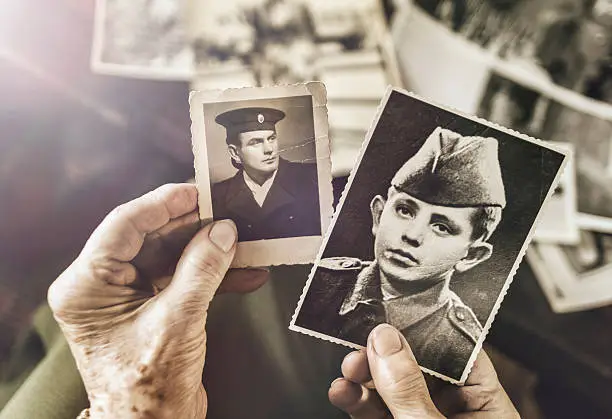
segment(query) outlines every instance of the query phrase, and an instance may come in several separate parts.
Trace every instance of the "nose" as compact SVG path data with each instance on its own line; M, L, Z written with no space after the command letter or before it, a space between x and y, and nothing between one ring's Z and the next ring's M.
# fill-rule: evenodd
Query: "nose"
M274 150L274 147L272 143L267 141L265 142L264 143L263 150L265 154L272 154Z
M420 247L423 243L425 233L427 226L428 220L424 218L415 217L417 218L412 219L408 226L404 230L402 233L402 241L413 247Z

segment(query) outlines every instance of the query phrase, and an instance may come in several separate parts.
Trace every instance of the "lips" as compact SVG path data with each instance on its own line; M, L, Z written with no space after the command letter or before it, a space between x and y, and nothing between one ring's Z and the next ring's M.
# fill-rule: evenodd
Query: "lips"
M262 161L265 163L274 163L276 161L276 157L271 157L273 158L269 158Z
M419 260L414 256L410 253L406 251L398 249L392 249L384 251L386 258L394 260L404 265L409 266L416 266L420 264Z

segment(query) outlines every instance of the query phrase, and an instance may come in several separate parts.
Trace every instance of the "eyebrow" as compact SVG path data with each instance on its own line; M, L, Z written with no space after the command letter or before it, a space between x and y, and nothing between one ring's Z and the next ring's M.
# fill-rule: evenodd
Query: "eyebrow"
M411 210L419 210L420 206L417 201L409 197L401 197L397 200L396 204L399 203L409 206Z
M253 137L249 139L247 143L250 144L256 142L260 142L264 141L264 138L262 137Z
M452 231L456 233L456 234L460 234L462 232L462 228L460 226L445 215L436 213L434 213L431 217L432 222L441 222L448 225Z

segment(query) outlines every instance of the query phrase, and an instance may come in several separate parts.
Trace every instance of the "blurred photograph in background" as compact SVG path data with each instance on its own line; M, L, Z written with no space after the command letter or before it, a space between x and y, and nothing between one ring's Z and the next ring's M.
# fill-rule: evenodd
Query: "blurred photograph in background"
M527 258L545 295L553 311L560 313L587 310L607 305L612 303L612 286L610 280L612 276L612 235L582 230L580 236L582 241L577 245L573 246L539 243L532 243L527 253Z
M92 70L97 73L132 77L174 80L188 80L193 72L193 53L187 37L186 25L182 17L186 0L132 0L128 2L119 0L96 0L96 8L91 63Z

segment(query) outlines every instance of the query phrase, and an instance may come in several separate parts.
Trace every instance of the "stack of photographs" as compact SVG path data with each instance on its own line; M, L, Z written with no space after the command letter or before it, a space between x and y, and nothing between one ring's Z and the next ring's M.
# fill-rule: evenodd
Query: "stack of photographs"
M97 73L142 77L189 80L194 91L261 86L286 85L310 81L323 81L327 91L333 171L334 176L346 176L352 168L371 121L388 85L400 86L400 76L382 4L379 0L231 0L214 2L203 0L163 0L124 2L116 0L98 0L92 68ZM139 22L137 30L132 30L128 22Z
M546 1L498 2L479 0L398 0L399 10L394 17L392 28L398 59L403 77L412 91L518 131L563 146L573 157L543 215L528 253L528 259L554 311L563 312L591 309L612 303L612 283L609 242L612 229L612 16L608 1L598 0L563 2L553 5Z

